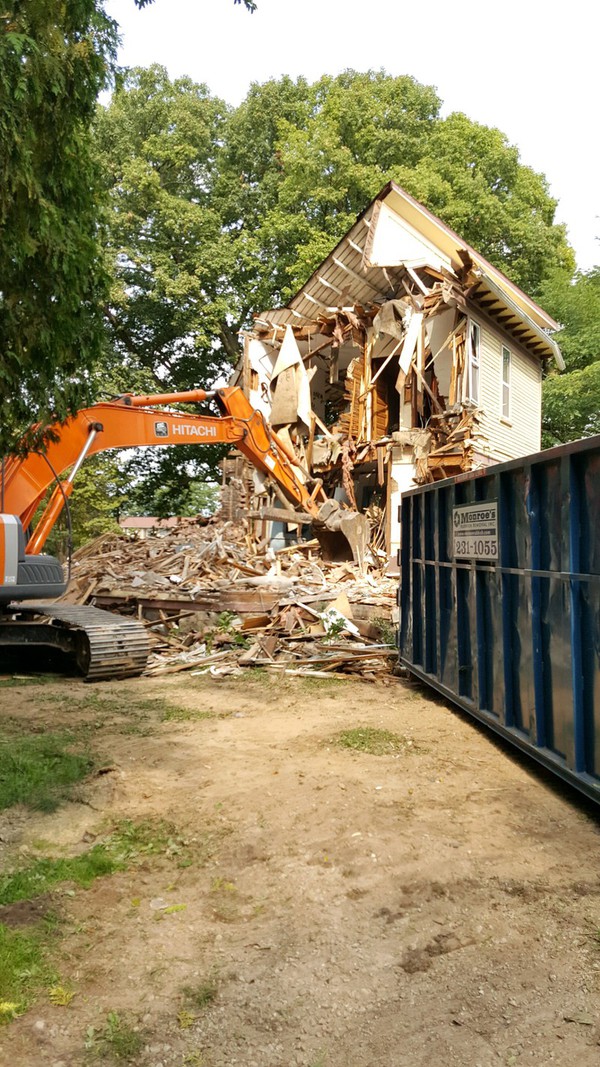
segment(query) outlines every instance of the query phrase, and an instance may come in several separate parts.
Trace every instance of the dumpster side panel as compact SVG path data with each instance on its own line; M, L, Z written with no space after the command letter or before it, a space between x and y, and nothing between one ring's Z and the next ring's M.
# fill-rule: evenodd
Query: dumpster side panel
M593 798L600 801L600 440L599 436L404 493L401 506L400 663ZM497 557L493 525L487 532L487 544L475 539L466 550L456 539L457 525L482 504L484 515L496 515Z

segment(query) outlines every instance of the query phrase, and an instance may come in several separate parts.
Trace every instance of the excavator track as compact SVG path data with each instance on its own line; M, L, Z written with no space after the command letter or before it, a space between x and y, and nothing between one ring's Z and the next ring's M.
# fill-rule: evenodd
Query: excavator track
M147 632L141 623L97 608L62 604L44 604L29 603L9 606L7 616L0 621L0 644L22 647L57 647L69 656L86 681L99 681L139 676L145 668L149 652L149 642Z

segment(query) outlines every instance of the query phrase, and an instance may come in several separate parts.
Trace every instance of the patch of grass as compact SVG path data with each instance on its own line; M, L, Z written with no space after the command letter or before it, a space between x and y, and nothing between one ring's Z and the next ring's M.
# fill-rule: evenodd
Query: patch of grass
M336 688L345 684L346 680L338 677L322 678L307 676L303 678L299 676L299 680L306 689L311 690L326 690Z
M122 870L151 856L174 858L180 866L206 862L214 853L228 828L218 828L188 842L168 822L122 820L108 838L83 854L69 858L41 858L0 878L0 904L6 905L43 896L65 881L84 887L91 885L95 878ZM0 922L0 1026L25 1012L40 990L46 986L51 1002L66 1006L74 994L61 984L48 958L48 944L56 935L57 917L49 912L42 925L28 928L26 932L11 929ZM103 1029L89 1028L86 1047L105 1059L109 1057L129 1062L139 1053L144 1038L122 1017L112 1011ZM216 980L211 980L185 991L191 1007L203 1007L216 996ZM182 911L186 905L175 904L166 913Z
M340 732L333 740L335 744L354 751L377 755L385 755L409 752L420 752L424 750L407 738L387 730L370 727L358 727Z
M237 921L240 916L236 884L221 877L218 877L213 880L210 891L212 899L212 915L215 920L226 923L233 923Z
M133 1022L116 1012L108 1012L105 1026L101 1029L92 1027L88 1028L86 1047L91 1050L101 1059L105 1061L107 1057L126 1062L133 1062L140 1052L144 1044L144 1037L142 1033Z
M264 667L244 667L242 673L238 675L224 676L218 680L219 689L238 693L240 689L246 689L249 683L251 687L263 687L270 688L281 685L281 678L276 678ZM215 678L209 673L193 675L186 679L186 687L200 690L213 688L215 684Z
M205 865L218 851L224 838L232 832L232 827L224 823L209 828L200 833L189 838L183 835L169 822L149 820L137 823L125 819L117 827L111 837L112 845L116 855L122 857L128 862L142 861L148 856L160 856L169 860L175 860L179 868Z
M196 1020L195 1014L184 1009L177 1014L177 1019L180 1029L189 1029L193 1025Z
M136 823L130 820L123 820L105 842L97 844L83 854L68 858L42 858L0 877L0 905L7 905L22 900L30 900L52 891L57 886L66 882L72 882L87 889L96 878L124 870L133 863L150 855L159 855L186 859L187 842L178 835L174 827L167 823L147 821Z
M138 721L134 721L119 726L118 731L121 735L128 736L151 736L153 732L152 728L143 722Z
M71 787L89 774L94 766L94 760L89 752L78 753L71 750L72 737L56 734L35 734L31 736L15 736L3 731L0 735L0 809L5 809L19 803L23 803L37 810L49 812L54 811L62 801L70 796Z
M130 862L151 855L179 856L187 849L187 842L177 831L173 825L163 820L145 820L138 822L130 820L121 820L110 837L110 846L113 853L125 861Z
M129 692L120 695L110 694L106 695L92 692L89 696L81 697L76 697L60 694L49 698L54 703L63 704L69 713L93 713L100 716L110 715L145 716L151 714L162 714L170 706L168 701L163 697L151 698L137 698Z
M320 1053L317 1060L313 1061L309 1067L326 1067L327 1055L326 1053Z
M244 667L242 675L224 679L224 681L229 683L232 687L239 685L245 686L248 681L252 684L272 686L274 681L273 675L264 667Z
M179 706L170 706L161 717L163 721L183 722L188 721L199 721L226 717L214 712L187 708Z
M182 912L187 909L187 904L183 903L178 904L174 904L162 909L161 915L165 916Z
M41 928L25 931L11 929L0 923L0 1025L6 1024L19 1015L24 1013L39 991L46 986L56 986L57 976L48 960L46 949L47 933Z
M218 877L213 880L211 887L211 893L221 893L219 892L233 893L238 892L234 882Z
M22 869L0 877L0 905L5 905L40 896L50 891L60 883L71 882L86 888L97 878L125 868L125 862L115 856L108 844L98 844L86 852L71 858L42 858Z
M215 1001L218 993L218 981L216 975L212 975L197 985L192 986L187 985L182 988L182 994L187 1005L200 1010L206 1008Z
M265 667L249 667L244 670L243 678L246 680L261 682L266 680L271 681L271 676Z
M51 682L56 681L56 677L48 675L39 675L27 676L15 675L17 676L4 677L0 678L0 688L10 688L30 686L40 686Z
M67 1007L76 995L74 990L68 988L62 985L57 985L52 987L48 991L48 998L55 1006Z

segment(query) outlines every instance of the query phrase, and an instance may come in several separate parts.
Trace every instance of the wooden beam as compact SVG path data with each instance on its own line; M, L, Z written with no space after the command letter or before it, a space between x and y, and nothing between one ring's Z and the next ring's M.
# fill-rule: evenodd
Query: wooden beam
M430 291L428 287L422 282L415 270L407 266L406 268L407 272L411 278L417 286L421 291L423 295L429 295Z
M515 315L508 313L510 314L502 315L499 314L495 316L495 321L500 324L504 326L504 325L512 322L518 325L519 319Z
M325 311L328 311L328 306L308 293L302 293L303 298L314 304L319 307Z
M265 519L271 521L278 521L300 525L312 523L314 516L304 512L297 512L291 509L286 509L274 507L262 507L254 511L248 512L248 517Z
M320 284L329 289L330 289L340 296L344 296L344 291L340 289L321 275L316 277Z
M370 282L366 277L362 277L351 268L335 257L332 257L334 264L346 273L361 284L364 284L384 300L387 300L387 294L383 292Z

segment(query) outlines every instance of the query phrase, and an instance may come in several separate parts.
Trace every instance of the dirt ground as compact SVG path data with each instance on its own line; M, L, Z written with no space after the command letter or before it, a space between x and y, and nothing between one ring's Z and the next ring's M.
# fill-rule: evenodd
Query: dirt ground
M150 854L125 871L96 880L88 890L63 887L53 898L64 919L57 955L61 976L77 993L68 1006L52 1005L43 994L32 1008L0 1033L0 1063L20 1067L78 1067L96 1059L85 1038L114 1011L137 1027L143 1046L130 1062L148 1067L414 1067L439 1064L472 1067L526 1064L595 1067L600 1063L600 826L592 807L426 690L391 678L389 684L248 679L173 678L89 686L71 680L1 691L3 712L53 728L79 722L94 726L93 747L104 755L103 771L81 790L80 798L49 815L13 809L0 820L0 843L4 856L78 852L120 820L165 820L177 830L170 854ZM339 731L364 725L394 731L406 739L401 753L379 756L343 749L334 742ZM139 702L159 697L173 706L216 716L190 721L163 721L158 710L139 711ZM204 1003L186 1010L185 989L210 989ZM121 710L102 710L109 697Z

